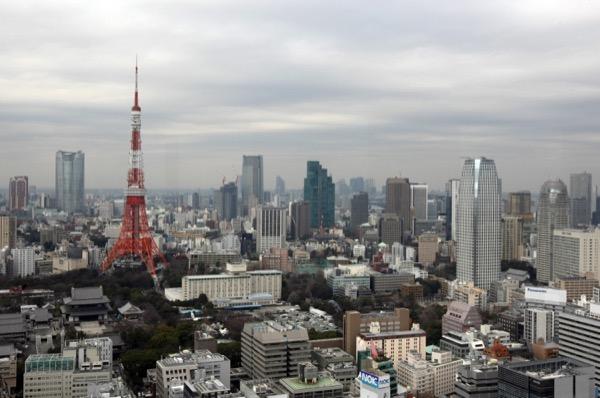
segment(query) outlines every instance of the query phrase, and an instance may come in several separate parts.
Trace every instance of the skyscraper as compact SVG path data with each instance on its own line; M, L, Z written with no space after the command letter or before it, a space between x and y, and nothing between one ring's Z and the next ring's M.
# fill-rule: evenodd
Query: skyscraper
M359 192L354 195L351 200L351 220L350 224L351 230L355 232L361 224L368 222L369 212L369 198L367 192Z
M583 172L570 175L570 203L571 217L570 219L572 227L585 226L589 225L591 221L592 180L591 173Z
M563 229L569 227L569 216L568 212L569 204L566 185L560 180L551 180L545 182L541 188L537 213L537 231L538 235L536 264L538 281L547 283L553 279L553 261L552 257L553 247L553 234L555 229Z
M61 151L56 152L56 166L55 180L56 200L57 208L67 213L82 212L85 210L84 194L84 166L85 156L82 151L73 152Z
M257 210L256 248L257 253L263 253L274 247L277 248L282 248L285 246L287 229L287 213L285 208L266 206L260 206Z
M262 155L251 156L243 155L242 176L242 215L248 215L251 208L263 203L264 190L263 181L263 159Z
M17 224L16 222L16 218L11 216L4 216L0 215L0 250L6 247L11 248L11 249L16 247L16 242L17 232L16 228Z
M532 217L531 210L531 193L528 191L521 191L517 192L509 192L508 206L507 213L512 216L520 216L528 219Z
M386 202L385 209L386 213L392 213L399 216L402 227L402 232L411 231L412 227L411 206L411 189L409 180L406 178L393 177L386 180Z
M458 204L460 181L459 179L450 179L446 184L446 231L447 239L456 241L457 235L457 231L456 226L457 224Z
M482 157L478 158L465 160L460 182L458 205L457 246L457 277L460 281L473 282L476 287L488 289L491 283L499 278L500 274L501 248L502 243L501 228L501 201L500 186L495 164L493 160Z
M523 255L523 218L520 216L510 215L502 216L502 260L509 261L518 261Z
M217 211L219 215L222 220L229 221L237 217L237 210L238 206L237 197L237 186L234 182L230 182L223 185L215 194L215 200Z
M304 239L310 236L311 231L310 224L310 218L311 216L309 203L305 201L298 201L290 203L290 230L292 238L296 240Z
M280 176L278 176L276 177L275 186L275 194L282 195L285 193L286 189L285 183L284 179Z
M310 221L311 228L319 228L322 226L326 228L333 227L335 222L335 185L333 182L332 177L327 174L327 169L323 168L318 161L307 161L307 175L304 181L304 200L309 203L311 216Z
M394 213L383 213L379 221L379 233L381 241L391 247L394 243L401 241L402 237L402 223L399 216Z
M17 176L15 177L11 177L9 183L9 210L22 210L26 208L28 203L29 190L28 183L28 176Z
M365 191L365 182L363 177L352 177L354 178L350 178L349 182L352 193L356 193L360 192Z
M414 219L421 221L428 219L428 185L420 183L410 183L411 191L411 206L414 211Z

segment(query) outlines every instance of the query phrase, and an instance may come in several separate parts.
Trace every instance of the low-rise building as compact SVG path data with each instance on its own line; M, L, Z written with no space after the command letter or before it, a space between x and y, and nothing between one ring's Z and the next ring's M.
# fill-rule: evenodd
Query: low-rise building
M25 362L23 393L23 398L61 398L65 397L78 398L88 398L88 386L107 383L111 382L112 369L109 364L102 360L102 353L100 347L80 342L72 346L65 347L62 354L52 354L30 355Z
M17 377L17 352L13 344L2 344L0 347L0 397L7 396L12 396L16 393Z
M433 351L431 361L424 360L419 353L411 352L408 357L407 361L400 362L398 366L398 382L403 385L408 387L409 391L418 396L425 395L429 395L437 397L442 395L451 393L454 389L454 381L456 372L462 363L461 359L453 358L452 353L448 351Z
M498 398L527 397L558 397L565 398L592 397L594 389L594 370L593 366L568 358L555 358L546 360L508 363L499 366L498 375Z
M182 386L186 382L193 382L208 378L219 379L228 389L230 386L230 362L228 358L222 355L205 350L200 350L195 352L185 351L171 355L156 362L156 396L159 398L169 398L168 391L172 385ZM180 387L182 392L184 387Z
M481 315L477 306L458 301L453 301L448 306L447 310L442 319L442 333L445 334L451 331L460 332L464 332L472 328L480 329L479 328L482 322Z
M184 300L191 300L200 296L200 294L205 294L209 300L238 299L247 299L254 294L270 294L273 302L281 300L281 293L282 275L281 271L271 270L245 271L245 266L242 272L231 272L215 275L187 275L182 278L182 287Z
M357 351L362 351L370 349L373 347L383 354L394 363L394 367L398 367L400 361L406 361L411 351L417 352L425 359L426 335L425 330L421 330L419 324L413 324L411 330L405 331L401 331L379 332L375 330L371 332L363 333L359 334L356 340L356 347Z
M108 319L108 314L111 309L109 299L104 295L102 286L97 287L71 288L71 297L65 298L61 307L61 311L66 321L72 323L78 323L84 321L94 321L103 322Z
M489 364L476 362L472 362L459 368L455 384L454 395L463 398L492 398L497 397L498 389L498 364Z
M318 348L313 348L311 355L312 360L318 367L320 371L328 371L331 375L334 378L342 384L345 392L349 390L358 372L356 365L354 365L354 357L348 353L339 348L326 348L322 349Z
M289 398L339 398L343 397L343 384L334 378L327 372L319 372L317 367L308 362L298 364L298 376L283 378L279 381L283 391L287 394Z

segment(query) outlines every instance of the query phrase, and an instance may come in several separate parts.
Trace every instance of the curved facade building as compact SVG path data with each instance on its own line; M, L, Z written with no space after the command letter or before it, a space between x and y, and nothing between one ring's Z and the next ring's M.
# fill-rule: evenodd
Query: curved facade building
M501 249L502 245L501 226L501 190L494 160L483 158L467 159L464 164L461 177L458 198L457 231L457 278L461 281L474 283L476 287L488 289L493 281L498 280L500 275Z
M536 265L538 281L547 283L553 279L553 261L552 257L553 235L555 229L569 228L569 200L566 185L560 180L549 180L544 183L541 188L537 212L537 234L538 232Z
M56 163L55 186L56 192L57 208L64 211L69 214L79 212L85 211L84 192L84 166L85 158L84 153L80 151L75 152L59 151L56 154Z

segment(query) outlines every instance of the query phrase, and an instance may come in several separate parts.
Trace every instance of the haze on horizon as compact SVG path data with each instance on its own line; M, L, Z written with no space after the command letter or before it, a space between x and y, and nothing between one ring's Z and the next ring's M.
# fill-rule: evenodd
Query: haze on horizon
M468 1L446 2L420 1L227 1L126 2L1 2L0 95L0 185L14 175L29 175L31 185L54 187L54 157L57 150L84 150L86 157L86 188L123 188L128 165L129 115L133 93L133 68L136 52L139 56L143 146L148 189L218 187L224 177L233 181L241 172L242 154L263 154L266 188L273 187L275 175L282 175L291 189L302 186L307 160L320 160L336 180L356 176L374 177L380 187L387 176L404 175L440 190L447 179L459 176L463 157L483 155L494 159L505 191L523 189L537 190L546 179L560 177L568 182L568 174L585 170L600 176L600 134L600 51L600 3L587 1Z

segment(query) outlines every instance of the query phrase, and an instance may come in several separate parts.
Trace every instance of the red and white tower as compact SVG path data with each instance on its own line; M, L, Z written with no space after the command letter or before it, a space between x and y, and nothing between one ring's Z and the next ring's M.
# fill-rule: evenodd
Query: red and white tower
M125 203L121 229L119 239L112 248L103 262L101 267L104 272L111 267L114 261L120 258L138 258L143 261L149 273L154 277L156 276L156 267L155 258L158 257L163 263L167 264L165 257L160 251L153 238L149 226L146 211L142 149L141 148L141 109L139 105L138 90L138 69L136 61L135 74L135 85L134 104L131 110L132 127L131 140L131 146L129 156L128 186L125 192Z

